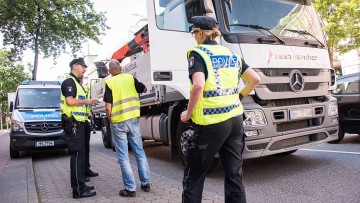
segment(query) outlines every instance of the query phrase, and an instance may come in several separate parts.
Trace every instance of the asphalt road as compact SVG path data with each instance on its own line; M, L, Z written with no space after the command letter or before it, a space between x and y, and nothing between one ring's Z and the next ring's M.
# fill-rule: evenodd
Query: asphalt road
M243 170L248 203L257 203L304 202L318 202L335 203L360 202L360 135L346 135L345 139L339 144L322 144L310 148L299 150L292 155L284 156L271 156L249 160L245 160ZM180 185L183 177L183 169L181 161L178 159L171 161L169 148L160 144L151 142L145 142L144 146L149 162L151 171L154 171L159 174L176 182ZM223 200L224 189L223 182L224 177L222 168L220 166L208 175L205 184L205 191L211 194L215 194ZM91 140L91 149L114 157L116 153L109 149L105 149L102 143L100 132L93 134ZM132 155L132 163L136 164Z

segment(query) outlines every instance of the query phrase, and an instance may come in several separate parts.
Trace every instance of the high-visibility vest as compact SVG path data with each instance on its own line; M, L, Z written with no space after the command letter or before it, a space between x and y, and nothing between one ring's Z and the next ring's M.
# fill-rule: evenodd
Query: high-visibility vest
M88 114L86 109L87 107L87 105L75 106L71 106L67 105L65 96L64 96L62 92L61 93L60 104L61 114L65 114L68 118L69 117L73 116L76 121L82 122L86 121L88 118ZM76 85L76 94L77 92L75 99L84 100L86 99L86 94L84 90L80 84L76 81L76 79L70 76L67 78L72 78L74 81Z
M109 88L112 92L112 101L111 118L111 122L115 123L120 122L134 118L139 117L140 115L140 105L139 96L135 88L133 75L128 74L119 74L106 80L105 79L105 83Z
M243 108L239 98L239 92L238 85L240 80L242 63L241 65L241 59L237 54L233 53L228 49L220 45L209 45L201 44L189 50L187 54L189 59L190 52L196 52L204 60L208 75L203 92L191 116L193 122L199 125L207 125L219 123L227 120L231 118L243 114ZM190 84L191 88L192 84Z

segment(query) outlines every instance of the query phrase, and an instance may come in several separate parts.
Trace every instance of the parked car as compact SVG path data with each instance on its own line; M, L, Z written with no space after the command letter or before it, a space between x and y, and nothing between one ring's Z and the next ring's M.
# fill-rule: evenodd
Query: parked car
M338 143L343 140L345 133L351 133L360 134L360 72L355 73L338 77L336 80L337 84L337 88L332 92L333 96L337 98L338 105L339 125L339 134L338 139L330 142L331 143Z

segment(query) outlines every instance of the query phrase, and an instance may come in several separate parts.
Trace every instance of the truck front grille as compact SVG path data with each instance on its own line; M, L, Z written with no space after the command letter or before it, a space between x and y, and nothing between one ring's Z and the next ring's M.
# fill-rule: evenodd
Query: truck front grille
M284 76L288 76L291 71L295 69L291 68L293 69L287 68L270 68L272 69L264 68L260 68L261 72L265 75L269 77L275 77ZM299 69L304 76L315 76L319 75L321 69L312 69L306 68L304 69Z
M276 125L276 131L278 132L282 132L296 130L304 129L318 126L322 125L323 121L323 119L321 118L315 118L311 119L301 120L297 121L285 122L277 124Z
M288 92L292 91L289 83L276 83L274 84L267 84L266 87L272 92ZM318 89L320 83L316 82L312 82L314 83L305 83L305 85L303 91L314 90Z
M26 122L25 125L26 131L32 133L49 133L58 132L62 130L62 126L60 121L46 121L42 122Z

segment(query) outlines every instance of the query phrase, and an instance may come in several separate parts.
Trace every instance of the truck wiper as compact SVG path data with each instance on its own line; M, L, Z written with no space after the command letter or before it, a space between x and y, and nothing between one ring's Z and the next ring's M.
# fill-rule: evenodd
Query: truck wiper
M262 33L264 33L260 30L264 30L268 32L269 33L278 40L281 44L285 45L285 43L281 38L277 36L273 33L269 30L271 29L258 25L246 24L230 24L230 26L238 26L251 28L257 30ZM260 38L258 41L261 42Z
M296 33L303 35L308 35L312 37L319 43L320 43L321 47L324 48L325 46L324 44L313 35L310 33L304 30L296 30L290 29L286 29L284 30ZM305 44L309 44L308 42Z

